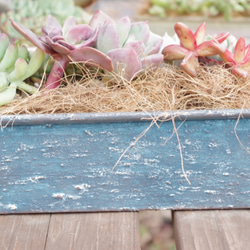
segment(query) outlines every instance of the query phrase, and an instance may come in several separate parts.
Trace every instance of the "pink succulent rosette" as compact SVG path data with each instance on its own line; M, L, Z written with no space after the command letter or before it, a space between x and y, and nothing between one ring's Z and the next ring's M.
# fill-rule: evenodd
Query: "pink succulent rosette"
M76 25L74 17L68 17L63 26L53 17L50 14L47 18L46 26L42 28L43 34L39 37L27 28L12 20L11 21L13 27L28 40L46 53L52 56L55 60L54 64L45 85L45 89L52 89L57 87L60 85L66 65L71 61L79 62L83 62L90 66L99 67L105 70L112 71L113 67L111 59L106 55L93 47L95 44L98 30L94 29L88 25L84 24L80 24Z

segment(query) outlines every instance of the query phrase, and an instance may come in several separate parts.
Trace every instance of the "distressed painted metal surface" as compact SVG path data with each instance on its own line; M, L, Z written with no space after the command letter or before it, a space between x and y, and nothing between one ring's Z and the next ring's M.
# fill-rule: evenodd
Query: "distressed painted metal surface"
M183 174L181 163L180 149L177 138L173 131L173 121L159 122L155 125L131 147L121 159L113 171L114 166L123 153L149 126L154 116L165 116L169 118L171 114L157 113L123 113L101 114L28 115L15 117L9 116L1 116L2 125L9 123L0 133L0 213L64 212L81 211L133 210L150 209L196 209L219 208L250 208L250 154L246 151L250 149L250 110L241 110L241 118L237 124L240 110L230 110L208 111L194 111L173 113L176 117L175 122L180 140L185 171L191 184L189 185ZM237 137L234 131L236 125Z

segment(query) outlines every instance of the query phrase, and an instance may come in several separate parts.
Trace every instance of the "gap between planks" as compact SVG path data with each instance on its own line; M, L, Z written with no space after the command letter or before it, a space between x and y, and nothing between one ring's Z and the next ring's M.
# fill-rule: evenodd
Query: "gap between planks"
M17 215L0 215L0 250L34 250L32 249L40 250L78 250L82 249L90 250L94 249L107 250L117 249L124 250L136 250L140 249L139 225L138 214L137 212L104 212L100 213L75 213L49 214Z
M178 250L216 250L214 249L223 250L250 249L250 210L203 210L201 211L176 211L173 213L174 229L176 245Z

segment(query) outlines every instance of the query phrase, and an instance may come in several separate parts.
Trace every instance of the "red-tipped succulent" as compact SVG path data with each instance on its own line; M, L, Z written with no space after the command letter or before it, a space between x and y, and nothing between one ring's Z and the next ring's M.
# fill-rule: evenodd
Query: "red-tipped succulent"
M12 20L11 21L13 27L28 40L46 53L52 56L55 60L54 64L45 85L45 89L52 89L58 87L60 84L67 64L71 61L80 62L84 62L88 65L94 67L99 67L106 70L111 71L113 70L112 62L110 58L103 53L94 48L98 31L85 24L80 24L76 25L74 17L68 17L63 26L53 17L49 15L47 18L46 26L42 28L43 35L39 37L31 31L20 24Z
M198 28L194 34L189 27L182 23L177 22L174 27L176 33L180 41L180 45L169 45L162 49L162 53L166 61L182 60L181 66L185 72L192 76L196 76L196 69L199 63L199 57L207 57L217 55L219 55L225 51L225 48L221 44L229 35L229 33L222 33L210 40L205 40L206 32L206 24L202 23Z
M228 50L228 49L223 53L220 55L224 62L229 65L232 69L232 73L233 73L240 76L244 78L248 77L250 73L250 44L246 46L245 43L245 39L242 37L240 37L237 42L235 46L234 51L233 53Z

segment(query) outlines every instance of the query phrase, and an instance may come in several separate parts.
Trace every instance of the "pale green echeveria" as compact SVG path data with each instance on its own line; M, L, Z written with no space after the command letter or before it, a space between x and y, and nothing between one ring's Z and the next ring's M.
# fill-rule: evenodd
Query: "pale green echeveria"
M163 41L161 37L151 32L147 22L136 22L132 23L128 17L123 17L116 22L110 17L101 11L97 11L92 18L89 25L94 29L98 29L98 33L96 43L96 48L111 58L113 65L114 71L126 79L131 80L143 69L150 66L157 67L163 62L163 56L160 52L161 46Z
M14 43L10 43L8 36L3 32L0 36L0 106L8 103L12 101L16 94L16 90L19 89L27 93L32 94L36 92L38 89L24 82L24 80L32 76L41 66L43 62L44 58L44 53L40 49L36 49L31 56L28 50L25 46L20 46Z

